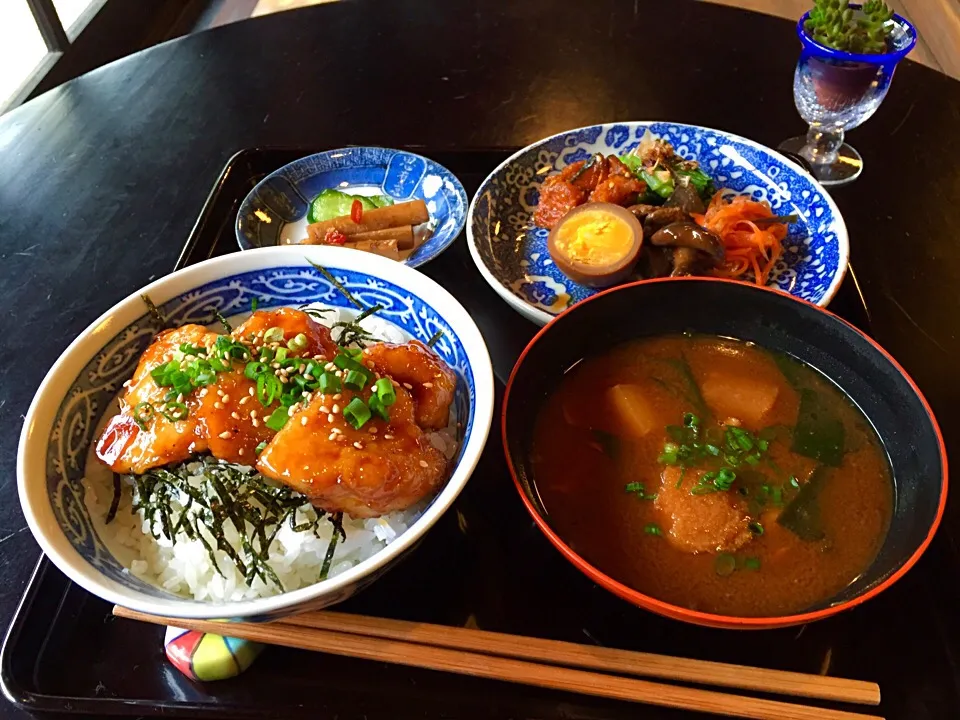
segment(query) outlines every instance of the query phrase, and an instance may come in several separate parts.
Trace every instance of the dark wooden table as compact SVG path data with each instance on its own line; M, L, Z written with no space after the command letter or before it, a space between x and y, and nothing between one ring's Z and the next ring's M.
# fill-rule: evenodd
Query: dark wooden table
M6 626L39 553L22 518L16 493L16 445L23 415L42 376L77 333L107 308L143 284L169 271L217 173L234 151L257 145L419 144L436 148L515 147L568 128L611 120L670 119L720 128L772 145L805 129L793 106L791 80L799 49L790 22L693 1L594 0L587 2L540 0L394 0L380 3L358 0L269 16L194 35L150 49L73 81L0 118L0 291L7 307L0 314L0 420L9 430L0 440L0 623ZM917 380L940 418L951 455L960 447L959 383L955 380L960 339L960 165L960 84L912 62L904 62L878 115L848 136L866 160L861 180L834 193L850 231L852 259L877 337ZM883 690L897 695L892 705L911 719L958 717L960 708L946 705L960 681L956 666L939 668L935 676ZM940 567L957 568L958 502L951 500L943 528L919 568L936 556ZM960 606L939 609L936 624L942 635L960 639ZM3 704L2 717L21 715ZM889 623L911 623L907 614Z

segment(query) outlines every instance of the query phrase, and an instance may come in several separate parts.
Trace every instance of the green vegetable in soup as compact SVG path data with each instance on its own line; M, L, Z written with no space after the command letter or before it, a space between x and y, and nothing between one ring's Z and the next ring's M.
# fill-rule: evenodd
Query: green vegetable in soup
M335 189L325 189L311 202L308 214L308 222L313 223L327 220L337 217L350 215L354 200L360 200L364 211L370 210L387 205L393 204L392 199L386 196L374 196L370 197L357 195L351 195Z
M820 465L814 472L807 483L801 487L799 492L780 514L777 520L778 524L792 532L804 541L815 541L823 539L825 535L821 520L819 502L819 495L829 475L829 469Z
M845 429L842 421L816 391L804 387L800 392L801 397L797 423L794 430L792 450L797 453L834 467L841 465L844 452Z

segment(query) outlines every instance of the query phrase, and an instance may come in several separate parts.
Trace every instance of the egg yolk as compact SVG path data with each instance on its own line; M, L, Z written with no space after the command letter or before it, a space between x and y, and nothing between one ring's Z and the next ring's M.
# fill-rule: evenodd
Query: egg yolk
M573 261L589 265L606 265L616 262L628 254L633 246L634 236L632 228L621 218L600 210L591 210L578 213L563 221L562 225L556 229L556 248Z

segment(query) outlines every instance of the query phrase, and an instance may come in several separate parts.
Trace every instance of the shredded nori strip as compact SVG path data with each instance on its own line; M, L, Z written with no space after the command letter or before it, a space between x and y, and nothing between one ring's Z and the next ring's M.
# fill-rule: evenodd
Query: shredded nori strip
M169 468L157 468L132 478L136 487L133 506L135 511L143 509L153 537L173 539L179 532L202 543L214 568L222 575L215 553L218 549L230 558L249 584L259 577L265 584L273 584L282 590L282 583L268 563L269 550L281 526L287 521L297 531L311 530L318 535L319 523L327 514L317 509L315 519L297 522L297 512L310 506L308 499L288 488L270 484L258 474L209 458L191 460ZM240 534L240 552L226 539L224 525L228 520ZM338 518L334 524L334 547L337 535L346 538ZM203 480L197 485L192 484L190 478L202 474ZM174 501L181 505L181 511L172 510ZM200 462L202 467L191 470L188 466ZM213 538L212 544L202 528Z
M342 294L346 297L349 302L362 311L364 308L363 304L358 301L327 269L320 265L309 260L307 261L316 269Z
M360 326L360 322L364 319L378 312L384 308L383 304L378 304L363 311L355 318L351 321L343 321L335 323L330 330L339 328L340 332L335 341L342 347L348 347L352 344L362 347L371 342L382 342L380 340Z
M113 478L113 496L110 507L105 518L105 525L110 523L115 519L121 497L121 480L118 474L114 473Z
M149 313L159 324L162 328L166 328L168 325L167 319L163 315L159 309L147 294L141 294L141 299L147 307Z
M436 343L443 337L443 330L439 330L428 340L427 345L428 347L433 348Z
M320 576L320 580L324 580L327 578L339 538L346 539L345 533L342 526L342 512L330 516L329 520L333 526L333 530L331 538L321 569Z
M233 327L220 312L219 310L213 308L213 315L216 320L219 321L225 330L226 333L229 334L233 332Z

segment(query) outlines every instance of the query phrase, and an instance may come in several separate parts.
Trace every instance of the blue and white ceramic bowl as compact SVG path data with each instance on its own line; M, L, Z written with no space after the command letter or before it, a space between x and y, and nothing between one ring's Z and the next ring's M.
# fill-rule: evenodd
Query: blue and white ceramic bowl
M261 180L242 202L237 216L236 237L242 250L298 243L307 236L307 215L311 201L325 189L337 189L357 195L388 195L397 203L421 198L426 202L430 217L431 236L404 260L405 264L416 267L435 258L452 243L463 229L466 216L467 196L459 180L448 170L430 159L405 151L376 147L351 147L314 154L288 164Z
M21 503L32 532L45 553L72 580L105 600L148 613L187 618L267 620L340 602L377 578L418 542L460 493L477 463L490 429L494 399L492 368L485 343L474 322L456 299L432 280L404 265L375 255L330 247L306 247L297 252L287 248L260 249L212 259L167 276L130 295L91 324L69 347L45 377L25 418L18 454L18 484ZM310 264L307 259L326 267L361 303L385 306L377 315L426 343L439 329L444 333L435 348L460 377L454 403L460 444L448 483L414 524L377 554L327 581L272 597L226 604L204 603L173 595L125 572L99 537L85 505L82 480L98 424L159 327L145 307L140 294L149 294L166 316L179 324L190 322L209 323L214 309L227 317L247 312L256 297L260 308L297 305L312 302L348 307L347 299Z
M662 122L627 122L586 127L557 134L526 147L507 159L486 178L471 203L467 228L468 247L481 274L499 295L522 315L541 325L577 302L596 293L596 289L575 283L554 265L547 249L547 230L533 226L532 217L543 178L595 153L622 155L636 147L647 130L671 143L681 156L698 161L717 186L769 202L774 212L781 215L796 214L802 219L792 225L784 246L784 254L774 271L769 285L825 307L834 295L846 273L849 251L847 231L838 208L820 184L798 165L770 149L736 135L697 126Z

